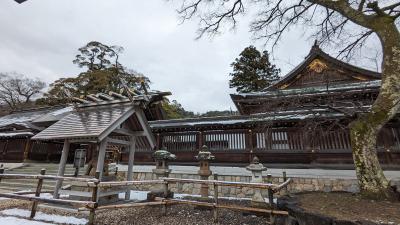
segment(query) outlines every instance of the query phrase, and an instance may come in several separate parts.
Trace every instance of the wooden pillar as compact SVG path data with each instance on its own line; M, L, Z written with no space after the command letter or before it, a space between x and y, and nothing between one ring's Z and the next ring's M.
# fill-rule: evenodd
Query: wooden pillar
M9 141L7 138L2 154L2 159L5 160L6 160L6 154L8 149Z
M157 133L156 138L156 150L158 150L162 148L161 141L160 133Z
M59 163L59 167L58 171L57 176L63 176L65 171L65 167L67 162L69 150L70 148L70 142L67 140L65 140L60 161ZM57 180L53 196L55 199L59 198L59 191L62 185L63 180Z
M24 150L23 162L26 162L28 160L29 152L31 147L31 143L32 143L29 137L28 139L27 137Z
M97 165L96 172L99 172L99 177L100 181L101 181L103 173L105 158L106 149L107 145L107 139L103 139L98 145L98 160Z
M136 148L136 137L132 135L129 148L128 168L127 175L127 181L132 181L133 179L133 174L134 156ZM128 188L125 195L125 200L129 200L130 198L130 188Z
M95 177L97 180L96 182L95 180L95 185L92 190L92 196L91 198L92 202L95 202L95 204L93 208L90 208L89 217L88 225L94 225L95 215L96 208L98 207L98 193L99 187L98 189L99 179L99 172L96 172Z
M96 177L100 182L102 179L104 168L105 157L107 145L107 138L103 139L98 145L98 158L96 170ZM99 199L99 189L97 189L96 192L96 203Z
M197 135L197 144L196 148L199 149L204 145L203 139L203 135L202 131L199 131Z
M43 183L43 178L39 178L38 180L37 189L36 187L35 197L40 197L42 187ZM31 219L35 217L38 204L38 202L34 201L32 205L30 219L31 217ZM40 175L45 175L46 169L41 169Z
M251 129L249 129L245 134L245 139L246 149L248 153L248 161L251 162L253 158L253 151L254 147L253 138L253 133Z

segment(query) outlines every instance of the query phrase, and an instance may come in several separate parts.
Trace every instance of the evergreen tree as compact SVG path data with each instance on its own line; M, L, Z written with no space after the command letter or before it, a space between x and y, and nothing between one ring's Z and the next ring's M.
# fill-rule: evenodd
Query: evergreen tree
M270 62L269 58L269 54L266 50L262 53L253 46L248 46L240 53L240 57L235 59L235 61L231 65L233 68L233 73L229 73L232 78L229 83L231 88L236 88L236 91L244 93L261 91L268 87L273 82L279 79L279 75L280 71L277 67Z
M163 109L165 110L168 119L176 119L187 118L191 118L195 117L195 114L193 112L185 110L182 105L175 100L169 101L167 98L163 103Z
M77 77L61 78L52 83L48 92L44 94L44 98L38 99L37 104L53 105L60 104L64 104L70 101L70 97L79 97L91 94L101 93L107 93L111 91L121 93L125 91L124 85L131 91L137 93L142 93L144 90L149 88L150 80L142 74L122 66L118 61L119 55L123 50L123 48L118 46L110 46L97 42L93 41L78 49L80 53L76 57L73 63L86 70L78 75Z

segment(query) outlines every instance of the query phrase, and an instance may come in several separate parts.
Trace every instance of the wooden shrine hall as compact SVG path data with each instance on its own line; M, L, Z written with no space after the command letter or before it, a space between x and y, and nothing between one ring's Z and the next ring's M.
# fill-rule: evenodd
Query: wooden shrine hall
M5 162L39 161L46 162L58 162L61 157L61 153L64 145L63 140L53 139L30 139L34 136L75 111L75 105L61 105L55 106L27 109L13 112L0 118L0 161ZM162 109L161 104L166 95L170 95L170 92L150 91L145 96L136 94L134 98L137 103L141 102L142 107L147 120L156 120L165 119L165 114ZM127 96L112 92L108 94L100 93L86 96L86 99L75 99L76 102L82 104L96 104L101 102L116 103L126 102L130 101ZM70 149L68 157L68 163L73 160L75 149L81 148L80 143L72 142L70 145ZM86 157L89 161L92 157L93 148L89 145ZM119 147L124 158L127 159L127 154L123 148ZM149 149L146 145L139 143L138 149L143 148Z
M216 157L216 162L231 164L247 163L255 154L265 163L304 164L310 165L337 164L353 164L348 124L360 114L368 112L373 102L379 93L381 74L360 68L338 60L325 53L315 44L303 62L285 76L262 92L232 94L231 97L241 115L233 116L156 121L150 123L157 140L158 148L164 147L177 156L177 161L182 163L193 162L197 149L206 144ZM384 165L400 165L400 143L399 139L400 129L399 117L397 116L384 127L379 135L377 149L379 158ZM149 154L139 152L136 157L141 161L150 161Z
M80 148L82 143L86 144L88 162L98 153L100 162L104 150L109 151L116 149L120 152L116 161L127 163L134 159L129 150L136 139L134 163L153 163L152 154L155 149L165 148L178 157L174 163L189 164L196 164L195 156L202 145L207 145L216 158L215 163L235 165L248 164L256 154L262 163L316 166L328 164L353 164L348 124L359 115L367 112L378 95L381 84L381 74L354 66L336 59L323 52L318 45L314 45L303 61L285 76L261 92L232 94L231 98L240 115L215 117L166 120L161 104L168 92L150 92L146 95L136 95L133 101L118 93L89 95L76 106L46 108L14 113L0 118L0 160L18 162L26 159L37 161L57 161L61 158L61 162L70 161L76 148ZM380 160L383 166L394 166L400 164L400 117L396 116L380 132L376 149Z

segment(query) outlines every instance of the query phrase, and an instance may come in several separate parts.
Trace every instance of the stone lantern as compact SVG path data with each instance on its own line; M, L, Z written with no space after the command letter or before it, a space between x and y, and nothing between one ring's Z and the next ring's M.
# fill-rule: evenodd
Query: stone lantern
M159 179L163 177L168 177L171 171L171 169L169 169L169 161L177 159L176 158L176 156L166 150L160 149L162 150L158 150L153 153L153 157L156 163L156 168L152 170L156 177L156 179ZM163 184L157 184L159 185L155 185L151 188L151 192L149 193L148 194L147 199L152 200L156 197L166 197L164 193L164 188ZM170 192L166 195L171 196L174 194Z
M263 182L262 171L264 171L268 169L262 165L259 161L258 157L256 156L255 156L249 166L245 168L252 173L251 182L252 183L261 183ZM259 188L255 188L254 190L254 194L251 201L252 206L265 208L267 205L264 198L263 197Z
M156 174L157 179L163 177L168 177L171 171L169 168L169 161L177 159L175 158L177 157L173 154L172 154L166 150L157 150L157 151L153 153L153 157L156 163L156 168L152 170L154 174Z
M206 145L204 145L200 150L198 154L198 155L194 157L199 161L199 165L200 169L198 171L199 176L200 174L200 179L204 180L208 180L209 176L213 173L210 169L210 167L209 162L215 159L215 156L213 156ZM202 198L208 198L208 190L209 188L207 184L201 184L201 186L200 193Z

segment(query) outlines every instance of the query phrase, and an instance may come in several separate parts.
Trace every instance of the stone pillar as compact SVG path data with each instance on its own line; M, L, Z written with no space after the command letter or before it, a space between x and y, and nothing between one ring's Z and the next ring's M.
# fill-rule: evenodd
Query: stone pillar
M200 175L200 179L204 180L208 180L210 175L213 173L211 172L209 162L215 159L215 158L208 149L208 148L205 144L200 150L198 154L198 155L194 157L199 161L199 167L198 174ZM208 198L209 191L209 185L205 184L201 184L200 194L202 198Z
M252 173L251 182L252 183L263 183L262 172L268 169L262 165L259 161L258 157L256 156L255 156L249 166L245 168ZM251 205L254 207L259 207L263 208L267 207L265 200L262 195L260 189L256 188L255 190L254 188L254 194L251 201Z
M162 149L163 150L158 150L153 153L153 157L156 163L156 168L152 170L156 177L156 179L159 179L163 177L168 177L171 171L171 169L169 169L169 161L177 159L176 158L176 156L167 151ZM151 192L147 195L148 200L152 200L156 197L168 197L164 195L164 186L165 185L161 184L159 185L155 185L151 188ZM172 195L172 193L168 193L168 196Z

